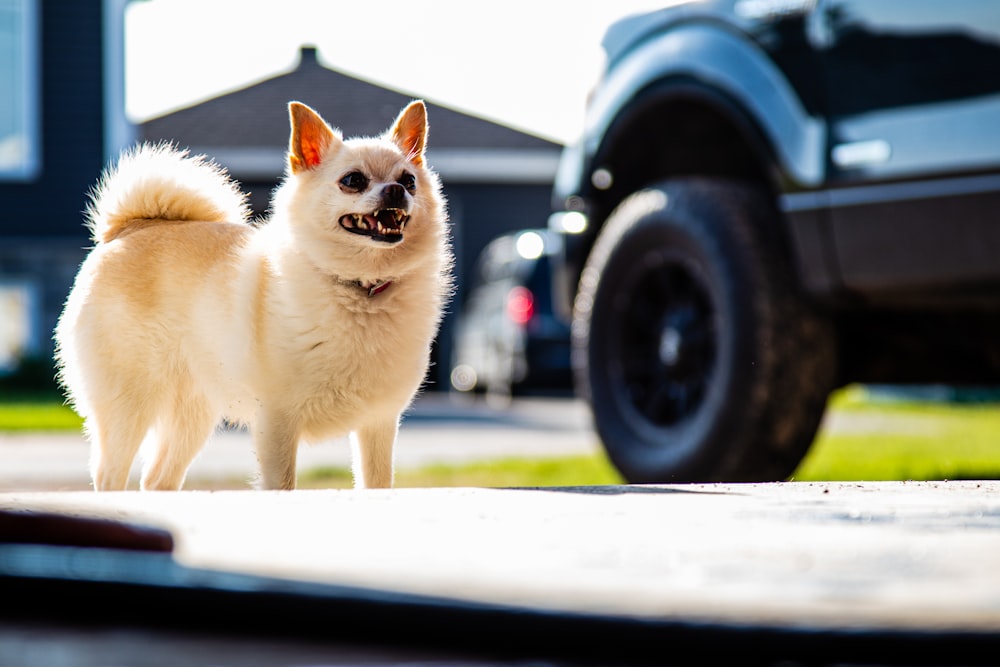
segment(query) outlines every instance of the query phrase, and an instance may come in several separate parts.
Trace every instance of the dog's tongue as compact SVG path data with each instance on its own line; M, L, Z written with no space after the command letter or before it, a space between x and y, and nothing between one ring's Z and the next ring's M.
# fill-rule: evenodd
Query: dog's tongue
M369 226L368 228L373 230L377 228L378 218L377 216L370 214L364 214L363 218Z

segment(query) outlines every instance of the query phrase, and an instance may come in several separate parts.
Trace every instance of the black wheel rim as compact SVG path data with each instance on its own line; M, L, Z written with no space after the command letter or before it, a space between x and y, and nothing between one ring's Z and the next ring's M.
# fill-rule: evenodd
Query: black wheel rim
M623 399L649 422L660 427L676 426L692 417L703 403L717 356L717 342L714 311L707 289L693 268L679 259L672 259L659 254L651 254L635 265L620 285L612 319L617 330L612 337L612 372L619 374L616 385L624 389Z

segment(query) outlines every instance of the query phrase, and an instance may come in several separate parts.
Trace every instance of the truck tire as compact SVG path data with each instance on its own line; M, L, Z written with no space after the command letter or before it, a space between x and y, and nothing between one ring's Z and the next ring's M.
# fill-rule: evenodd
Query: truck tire
M799 464L814 438L835 380L835 341L831 326L798 293L778 211L766 194L751 186L716 178L684 178L665 182L627 197L608 218L583 269L575 303L572 333L575 380L578 393L590 403L595 427L613 464L629 483L785 480Z

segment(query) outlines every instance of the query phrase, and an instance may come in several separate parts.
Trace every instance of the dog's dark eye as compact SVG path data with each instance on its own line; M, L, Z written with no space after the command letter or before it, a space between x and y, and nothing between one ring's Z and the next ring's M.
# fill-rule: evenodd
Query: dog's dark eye
M341 178L340 183L345 189L357 192L360 192L366 189L368 185L368 178L360 172L356 171L347 174Z
M416 187L416 180L414 176L408 172L404 172L400 178L398 179L397 183L401 185L408 191L413 192Z

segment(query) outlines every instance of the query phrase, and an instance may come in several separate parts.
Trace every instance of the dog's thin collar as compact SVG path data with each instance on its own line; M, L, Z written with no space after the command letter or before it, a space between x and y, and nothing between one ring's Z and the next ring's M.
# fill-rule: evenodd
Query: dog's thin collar
M393 280L377 280L371 283L366 282L359 280L346 280L337 278L337 282L341 284L363 290L369 298L373 297L389 288L392 284Z
M375 282L368 287L368 294L369 298L373 297L387 289L392 284L392 280L380 280ZM362 288L365 286L359 282Z

